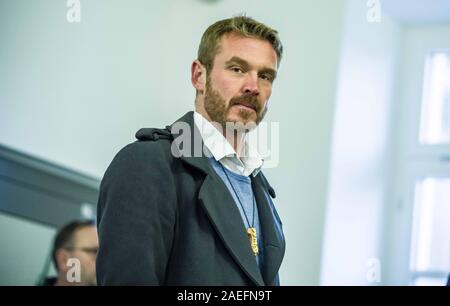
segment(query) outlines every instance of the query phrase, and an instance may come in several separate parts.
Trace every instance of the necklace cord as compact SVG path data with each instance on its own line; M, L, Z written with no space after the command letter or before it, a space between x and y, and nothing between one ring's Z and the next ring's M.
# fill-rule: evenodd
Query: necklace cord
M250 225L248 218L241 200L228 175L223 165L219 161L219 163L222 168L222 170L227 178L227 179L233 190L233 191L237 198L244 214L246 220L249 227L254 227L255 213L255 208L256 204L254 194L253 197L253 208L252 225Z

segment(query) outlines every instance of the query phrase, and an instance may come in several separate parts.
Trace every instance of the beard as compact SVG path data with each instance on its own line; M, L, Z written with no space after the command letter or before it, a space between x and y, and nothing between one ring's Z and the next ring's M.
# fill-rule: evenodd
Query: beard
M219 93L219 92L212 88L211 82L209 76L206 79L204 103L205 110L212 121L221 125L223 129L227 130L226 126L227 122L237 124L253 126L245 129L246 133L258 125L263 119L267 111L267 107L262 108L255 94L245 94L239 97L233 98L230 101L228 105ZM228 120L228 116L232 107L239 104L250 105L254 108L256 115L256 119L252 121L253 111L242 109L240 109L238 114L242 121L234 120Z

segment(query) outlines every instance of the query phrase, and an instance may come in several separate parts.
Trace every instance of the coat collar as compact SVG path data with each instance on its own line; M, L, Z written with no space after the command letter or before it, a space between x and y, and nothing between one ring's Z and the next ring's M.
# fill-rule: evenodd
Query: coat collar
M199 131L203 142L216 161L220 161L231 170L245 176L251 175L256 176L260 170L264 162L264 161L260 154L257 152L255 144L250 141L250 134L246 134L244 138L241 153L239 158L236 152L229 142L216 127L199 113L195 111L193 115L195 125Z
M272 195L273 189L265 183L261 173L252 178L252 185L256 198L265 247L265 262L262 274L252 253L246 231L238 209L235 205L229 205L234 201L225 184L212 167L208 159L203 153L203 144L199 131L194 125L193 112L189 112L169 127L174 139L172 143L172 150L182 161L204 173L205 177L198 194L198 198L217 233L236 262L256 285L272 285L281 264L284 253L284 240L276 228L272 209L268 197L269 187ZM199 148L190 144L197 144Z

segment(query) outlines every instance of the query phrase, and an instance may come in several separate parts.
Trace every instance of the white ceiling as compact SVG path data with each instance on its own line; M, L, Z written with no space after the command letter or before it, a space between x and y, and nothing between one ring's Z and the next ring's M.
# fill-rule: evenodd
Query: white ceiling
M450 0L380 0L381 8L385 13L401 23L408 24L421 24L442 23L446 23L450 24Z

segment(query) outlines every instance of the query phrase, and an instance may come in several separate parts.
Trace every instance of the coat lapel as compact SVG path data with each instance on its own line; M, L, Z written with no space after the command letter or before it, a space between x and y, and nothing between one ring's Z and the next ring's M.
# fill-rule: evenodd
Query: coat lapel
M263 235L264 247L264 257L263 276L264 280L267 285L273 285L283 258L285 250L285 243L281 227L281 224L276 224L277 217L275 215L274 208L269 199L267 187L263 182L262 177L262 173L259 173L256 177L252 178L252 185L258 207L259 218Z
M182 148L178 152L180 158L188 164L200 170L206 175L198 194L198 198L213 226L227 249L238 264L251 280L257 285L264 285L264 281L250 246L249 240L241 216L227 187L212 167L207 157L203 156L198 156L199 150L192 145L199 142L203 148L203 142L200 142L201 136L194 124L193 116L193 112L189 112L171 126L171 130L174 137L175 148ZM186 141L186 138L178 138L181 134L179 129L173 127L178 122L184 122L190 129L190 145L184 143L181 145L180 141ZM174 134L176 130L178 134ZM180 131L183 133L187 131Z
M258 285L265 285L255 258L251 249L249 239L246 232L245 227L240 214L227 188L219 177L208 175L205 180L199 192L199 199L217 232L229 251L236 261L251 279Z

